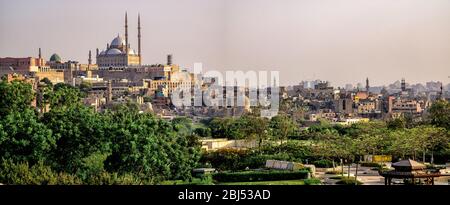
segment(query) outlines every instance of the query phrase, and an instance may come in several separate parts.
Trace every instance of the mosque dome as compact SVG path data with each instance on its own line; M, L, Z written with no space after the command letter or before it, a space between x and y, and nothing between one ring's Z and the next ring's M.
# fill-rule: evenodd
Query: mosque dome
M118 47L123 46L121 45L126 45L126 43L124 39L118 35L117 37L113 39L111 43L111 47L117 48Z
M61 62L61 59L59 55L55 53L56 54L53 54L50 58L50 62Z
M99 55L105 55L106 53L106 51L102 50L104 51L101 51Z
M113 49L109 49L106 53L108 55L118 55L123 53L118 49L114 48Z

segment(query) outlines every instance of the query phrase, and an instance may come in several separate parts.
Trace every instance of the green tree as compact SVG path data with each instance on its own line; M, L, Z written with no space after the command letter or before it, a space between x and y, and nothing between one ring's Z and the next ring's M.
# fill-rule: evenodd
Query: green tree
M0 81L0 117L3 117L14 111L20 112L30 108L32 102L35 97L31 84L24 82L15 80L9 83L5 81Z
M58 108L64 108L64 109L81 105L81 93L78 88L65 84L59 83L54 86L53 91L49 96L50 107L51 109Z
M297 129L296 124L286 115L279 115L272 118L269 123L269 126L271 133L272 136L281 141L281 144L283 144L283 140L287 140L289 136L289 135L293 135Z
M187 179L191 177L191 171L198 160L199 156L199 147L189 147L189 142L186 136L179 135L175 130L176 125L156 118L149 114L139 114L135 112L122 111L120 110L111 114L111 128L107 136L111 136L112 146L111 154L106 161L106 166L107 170L120 173L133 173L137 175L144 181L152 183L157 183L162 180L171 179Z
M52 134L51 130L47 128L44 124L40 123L35 112L29 108L21 111L14 111L0 120L0 158L12 160L16 162L28 162L32 164L42 160L43 161L47 160L51 151L56 147L56 140Z
M441 100L436 102L430 107L429 112L429 117L431 124L436 126L445 128L450 131L450 105L449 101Z
M53 153L54 165L57 169L72 173L77 172L79 168L83 166L84 159L99 152L104 152L108 147L107 135L105 135L108 124L105 118L91 109L80 105L75 107L65 108L55 108L44 114L42 121L51 129L56 140L57 147Z

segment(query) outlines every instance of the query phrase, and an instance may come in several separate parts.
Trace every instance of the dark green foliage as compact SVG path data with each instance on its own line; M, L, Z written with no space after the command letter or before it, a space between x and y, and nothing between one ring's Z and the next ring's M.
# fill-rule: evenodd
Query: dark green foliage
M72 175L64 173L58 173L53 171L49 166L45 166L42 161L30 167L28 163L19 163L17 164L10 160L2 160L0 167L0 182L10 185L74 185L81 184L81 180L78 178Z
M406 128L406 122L404 118L397 118L395 119L394 119L387 121L387 128L392 129L401 129Z
M450 104L448 101L442 100L434 103L433 104L429 110L430 115L429 117L431 124L436 126L445 128L450 131Z
M104 118L90 108L82 106L75 106L68 109L60 109L56 108L45 114L42 120L47 127L53 131L53 135L56 139L56 148L53 152L54 166L58 168L58 170L63 170L73 174L78 171L77 169L81 167L83 163L83 159L95 153L99 152L106 151L109 145L106 133L109 125L107 123Z
M54 86L53 91L50 95L49 100L51 109L57 108L64 109L74 107L81 105L81 100L82 94L79 89L74 87L67 84L59 83Z
M333 167L333 163L331 160L323 159L322 159L320 160L315 161L311 164L314 164L316 167L321 168L331 168Z
M56 145L56 139L54 135L52 135L52 130L48 128L45 124L39 122L38 118L34 111L29 109L25 109L20 112L15 111L0 119L0 159L10 159L16 162L27 161L33 164L41 160L47 160L51 151L55 149Z
M32 109L31 104L33 93L30 85L22 82L5 83L1 82L0 89L6 97L1 99L1 110L5 111L0 119L0 157L8 161L0 177L0 182L10 184L84 184L154 184L161 180L170 179L190 179L191 171L199 159L199 145L197 137L192 134L192 123L187 119L177 119L172 122L159 119L150 114L140 114L135 104L129 104L117 106L111 112L103 113L97 113L92 109L81 104L81 95L79 89L63 84L58 84L53 87L43 85L39 88L46 91L41 100L42 108L48 102L51 106L50 111L39 117ZM61 176L70 178L68 182L58 178Z
M371 167L382 168L383 166L383 164L371 162L363 162L359 164L364 167Z
M261 181L268 181L287 180L306 179L308 176L309 170L289 171L279 171L271 170L269 171L255 171L233 172L224 172L213 174L213 180L220 182L240 182Z
M141 114L124 110L115 112L111 116L111 128L108 134L111 138L112 145L111 150L111 154L106 161L106 168L108 171L122 173L139 173L146 180L151 180L155 182L170 179L187 179L191 177L190 173L199 157L198 152L198 147L188 147L189 142L186 136L180 135L175 131L177 125L158 119L151 115L147 114Z
M0 81L0 119L12 112L21 112L31 107L31 103L35 96L34 91L33 93L31 84L25 83L18 81L13 81L9 83L5 81Z
M311 178L309 179L305 179L304 181L305 185L317 185L321 184L321 183L320 179L315 178Z
M200 128L196 128L194 131L194 133L200 137L205 138L210 137L211 135L211 130L210 128L206 128L198 127Z

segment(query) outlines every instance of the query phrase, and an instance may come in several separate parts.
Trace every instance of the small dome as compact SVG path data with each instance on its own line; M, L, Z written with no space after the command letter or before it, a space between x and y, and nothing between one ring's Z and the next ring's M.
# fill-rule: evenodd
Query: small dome
M106 54L109 55L118 55L123 53L118 49L114 48L113 49L109 49Z
M50 58L50 62L61 62L61 59L59 55L55 53L56 54L53 54Z
M101 51L99 55L105 55L106 53L106 51L102 50L104 51Z
M126 45L126 43L124 39L118 35L117 37L113 39L111 43L111 47L116 48L117 48L123 45Z

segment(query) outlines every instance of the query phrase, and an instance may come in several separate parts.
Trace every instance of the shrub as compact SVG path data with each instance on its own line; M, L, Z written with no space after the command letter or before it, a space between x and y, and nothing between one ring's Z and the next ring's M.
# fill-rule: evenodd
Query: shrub
M315 178L311 178L309 179L305 179L304 181L305 185L317 185L321 184L321 183L320 179Z
M81 184L81 180L75 176L63 172L59 173L54 172L49 166L45 166L42 161L30 167L27 162L15 164L10 160L3 160L1 164L0 171L0 181L3 183L13 185L76 185Z
M321 160L314 161L313 163L316 167L321 168L332 168L333 166L333 162L330 160L325 159L321 159Z
M218 173L213 175L213 179L220 182L236 182L259 181L271 181L284 180L307 179L309 171L307 170L300 170L298 171L256 171L234 172L226 172Z
M384 166L383 164L372 162L363 162L359 164L364 167L373 167L380 168Z

